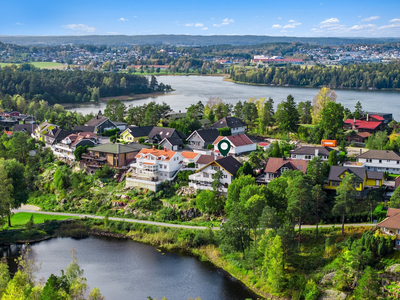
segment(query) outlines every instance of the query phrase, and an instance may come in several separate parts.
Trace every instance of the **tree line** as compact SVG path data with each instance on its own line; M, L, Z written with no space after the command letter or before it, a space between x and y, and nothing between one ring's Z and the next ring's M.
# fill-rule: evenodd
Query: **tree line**
M29 100L35 98L43 99L50 104L65 103L98 102L101 97L105 97L134 94L144 94L153 92L171 90L170 86L166 86L162 83L158 84L154 78L151 82L145 77L127 74L79 71L47 70L43 69L38 69L29 64L24 64L17 66L6 66L0 69L1 94L12 96L18 94Z
M304 67L294 65L282 67L259 68L247 69L236 67L231 70L231 79L236 82L240 82L261 84L301 86L316 87L325 86L335 88L368 89L393 89L400 88L400 63L386 64L380 64L373 64L353 65L337 67L327 67L318 65L311 67Z

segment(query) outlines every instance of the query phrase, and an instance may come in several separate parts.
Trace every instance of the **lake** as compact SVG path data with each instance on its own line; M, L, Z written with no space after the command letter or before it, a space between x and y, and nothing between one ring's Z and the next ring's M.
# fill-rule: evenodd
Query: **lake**
M169 104L174 111L184 110L191 105L201 101L205 104L209 97L220 97L227 103L236 104L239 100L245 101L252 97L258 98L263 97L267 98L271 97L275 102L275 106L287 97L288 94L292 94L296 102L312 100L318 94L318 89L310 88L258 86L238 84L227 81L223 81L223 77L199 76L160 76L156 78L160 82L171 85L175 91L165 95L154 97L150 97L138 100L126 101L124 105L141 105L153 100L158 103L165 102ZM400 91L370 91L348 90L335 90L337 97L337 102L340 102L344 107L349 108L353 111L356 103L360 101L364 110L379 112L392 113L395 119L400 120ZM100 103L102 104L72 109L85 114L92 112L96 113L100 110L104 111L107 103Z
M106 300L146 300L148 296L159 299L165 297L169 300L186 300L190 297L194 298L199 297L203 300L233 300L256 299L256 295L249 290L241 283L222 270L207 262L201 262L196 257L182 255L175 253L161 253L153 246L135 242L131 240L93 236L86 239L76 240L69 238L58 238L31 244L37 254L37 261L43 264L36 278L47 278L51 274L60 275L60 271L68 266L71 260L70 251L73 247L77 250L78 263L84 271L84 275L90 288L99 287ZM10 262L12 257L17 257L22 245L14 245L1 248L3 256L8 257ZM15 271L15 264L10 264L11 271Z

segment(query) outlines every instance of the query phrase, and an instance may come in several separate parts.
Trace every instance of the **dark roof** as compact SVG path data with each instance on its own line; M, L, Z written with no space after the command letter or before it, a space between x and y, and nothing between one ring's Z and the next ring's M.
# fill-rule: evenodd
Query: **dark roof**
M218 130L216 129L201 129L193 132L187 139L188 140L196 133L198 134L205 143L210 142L210 143L214 142L216 138L220 135Z
M53 138L54 138L54 143L58 143L59 142L68 136L72 134L77 133L77 131L75 130L71 131L67 131L57 128L51 130L47 133L44 135Z
M127 125L127 123L125 122L113 121L111 122L115 124L114 125L118 126L119 125Z
M212 124L211 127L214 128L223 128L225 127L234 128L246 126L246 124L241 120L235 117L225 117Z
M180 138L172 137L168 137L170 138L165 138L159 143L160 145L166 142L167 142L171 145L183 145L183 143L181 139Z
M148 149L152 148L150 146L134 143L124 145L122 144L116 144L109 143L105 144L90 148L89 151L100 152L111 153L116 154L120 154L134 152L138 152L144 148Z
M383 172L371 171L367 171L367 178L370 179L379 180L383 180L384 174Z
M37 124L32 124L34 125L28 124L16 124L13 131L15 132L20 131L24 131L24 130L30 133L35 130L38 126Z
M215 160L214 155L206 155L202 154L196 162L198 164L207 164Z
M128 126L127 129L133 135L131 136L138 137L142 137L146 136L147 137L151 131L155 126L153 125L149 126Z
M96 127L107 120L109 119L107 117L98 115L94 118L90 120L86 123L84 124L87 126L94 126Z
M155 137L156 136L161 140L165 139L163 138L168 138L172 136L175 130L181 139L186 139L186 137L183 133L179 131L174 128L160 127L153 127L148 136L151 139Z
M228 156L216 160L214 161L227 171L234 176L235 176L237 172L242 165L242 164L233 157L232 156Z
M357 156L357 158L373 159L390 160L400 160L400 154L394 151L390 150L368 150L368 151L364 153Z
M280 158L274 158L272 157L268 159L267 164L265 170L266 173L277 173L281 168L285 166L286 167L293 170L297 170L303 172L305 175L308 167L308 162L309 161L300 159Z
M240 135L228 136L219 136L213 143L213 145L218 144L222 139L226 138L231 144L232 145L236 147L254 144L246 134L238 134Z
M341 182L342 180L339 176L346 171L353 173L362 180L364 180L366 173L365 169L361 167L355 167L337 166L331 166L329 175L328 179L331 181L337 181Z
M318 149L318 155L321 156L329 156L329 152L335 149L328 147L319 147L305 146L291 151L291 154L306 155L315 155L315 150Z
M74 130L88 132L94 132L95 128L95 126L91 126L77 125L79 126L75 126L74 129Z

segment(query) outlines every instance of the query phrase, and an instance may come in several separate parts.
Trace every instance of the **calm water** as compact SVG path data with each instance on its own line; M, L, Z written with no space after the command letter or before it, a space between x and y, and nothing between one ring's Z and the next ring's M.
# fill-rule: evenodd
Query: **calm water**
M236 104L239 100L245 101L252 97L262 97L274 99L276 105L287 97L291 93L297 102L311 100L318 94L318 89L289 87L279 87L257 86L237 84L230 82L223 81L221 77L191 76L161 76L157 78L159 82L171 85L175 91L167 95L155 97L151 97L139 100L125 102L126 105L139 105L153 100L159 103L164 101L170 105L174 111L183 110L192 104L202 101L205 104L209 97L213 96L222 98L225 102ZM384 91L364 91L342 90L336 90L337 97L337 101L346 107L353 110L357 101L361 101L364 110L393 113L394 118L400 120L400 92ZM74 109L85 114L92 112L96 112L100 109L104 111L106 104L102 103L100 105Z
M146 300L148 296L160 299L164 297L170 300L185 300L190 297L194 298L199 297L203 300L215 300L256 299L256 296L243 285L223 271L206 262L201 262L193 257L180 255L175 253L159 253L155 247L127 240L101 237L91 237L83 240L76 240L69 238L59 238L41 242L31 245L36 250L38 262L42 262L42 266L37 278L47 277L51 274L60 275L60 271L68 266L71 260L70 249L76 247L79 266L84 269L84 275L87 279L90 287L99 287L106 300L142 300ZM12 245L11 248L3 247L3 256L16 257L21 246Z

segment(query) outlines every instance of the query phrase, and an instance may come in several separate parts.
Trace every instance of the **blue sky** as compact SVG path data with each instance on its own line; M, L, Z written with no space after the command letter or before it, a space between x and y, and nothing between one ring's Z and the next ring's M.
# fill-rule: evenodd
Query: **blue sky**
M1 0L0 35L58 35L117 34L134 35L157 34L228 35L247 35L302 36L373 37L400 37L400 0L377 1L373 0L344 0L326 1L304 0L256 1L252 0L244 1L232 0L228 1L192 0L162 1L158 0L148 1L125 0L107 1L99 0L95 1L77 0L63 1L33 0Z

